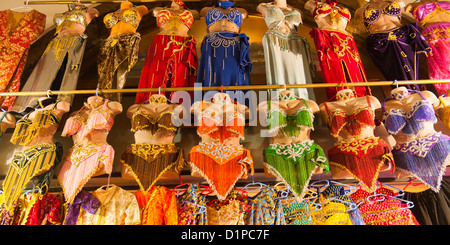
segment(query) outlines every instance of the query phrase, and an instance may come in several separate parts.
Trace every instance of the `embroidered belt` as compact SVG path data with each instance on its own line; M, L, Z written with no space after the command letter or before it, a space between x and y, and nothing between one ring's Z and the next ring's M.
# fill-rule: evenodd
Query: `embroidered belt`
M225 163L232 158L240 156L244 153L245 150L243 146L239 144L230 145L226 145L211 143L200 143L195 149L196 151L204 153L213 158L215 162L221 164Z
M394 148L397 152L398 151L405 153L408 153L424 158L427 154L433 147L434 145L440 141L441 136L441 132L436 132L438 133L432 134L430 135L417 140L413 140L406 143L401 144L397 144Z
M310 151L313 150L314 143L315 142L311 140L307 140L299 143L289 144L284 145L282 144L270 144L269 148L270 147L274 150L276 154L286 156L293 159L295 162L297 158L301 158L305 157L305 154ZM327 161L326 157L322 156L319 156L315 159L310 159L316 162L314 163L323 163Z
M363 139L350 142L339 142L335 144L335 148L336 147L342 152L350 153L361 157L363 157L359 155L366 155L371 149L379 144L379 138L377 137L367 137Z
M148 161L155 159L164 154L170 153L174 153L178 152L178 148L173 144L151 144L141 143L139 144L131 144L131 147L128 149L132 152L131 153L139 156Z

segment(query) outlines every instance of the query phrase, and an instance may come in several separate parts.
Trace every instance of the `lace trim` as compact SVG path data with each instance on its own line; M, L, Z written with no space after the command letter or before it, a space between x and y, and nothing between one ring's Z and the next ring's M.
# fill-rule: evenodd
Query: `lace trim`
M227 162L230 158L235 157L236 157L243 154L245 150L243 146L239 144L231 145L225 145L213 143L200 143L195 149L196 151L204 153L211 157L217 162L223 163Z
M379 141L379 137L368 137L363 139L350 142L339 142L334 145L342 152L351 153L352 153L356 155L360 155L361 152L364 152L364 154L367 154L369 150L370 150L377 145L378 145Z
M424 158L433 146L440 141L441 132L437 132L437 133L415 140L410 141L402 144L398 144L394 146L394 149L404 153L408 153Z

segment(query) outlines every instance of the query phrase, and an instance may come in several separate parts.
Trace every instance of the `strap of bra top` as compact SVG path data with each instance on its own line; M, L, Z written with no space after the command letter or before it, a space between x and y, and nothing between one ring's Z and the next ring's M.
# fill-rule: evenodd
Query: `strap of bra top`
M326 102L324 102L324 105L326 109L328 115L330 112L329 108Z
M7 113L7 111L4 111L0 117L0 124L2 122L5 117Z
M369 96L366 96L367 101L370 108L372 108L370 98Z
M309 107L307 102L303 97L302 99L304 104L307 109L309 109Z
M446 106L447 108L447 106L442 97L440 96L439 95L439 99L445 108Z

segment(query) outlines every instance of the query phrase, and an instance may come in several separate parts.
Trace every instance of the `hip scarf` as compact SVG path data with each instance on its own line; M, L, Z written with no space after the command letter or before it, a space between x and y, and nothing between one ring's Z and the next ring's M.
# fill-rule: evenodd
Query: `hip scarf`
M60 184L63 190L66 202L72 203L74 199L91 177L95 175L99 170L104 169L106 173L111 174L115 151L110 145L101 143L97 144L89 143L86 145L76 145L69 149L59 170L57 176Z
M197 82L202 83L204 87L219 86L244 86L250 84L250 78L249 74L252 70L252 65L249 52L249 38L245 33L223 32L211 32L206 35L201 45L201 54L198 72L197 75Z
M432 51L431 55L427 56L428 72L430 79L450 79L450 23L438 23L425 27L422 33L425 38L430 46ZM434 84L435 87L439 96L443 94L448 91L450 87L450 83L444 83L440 84Z
M139 42L140 44L141 37L139 33L132 33L130 34L124 34L106 39L101 48L98 58L98 66L99 82L97 86L100 90L105 89L122 89L125 85L128 73L134 66L138 60ZM102 94L101 96L105 98L121 102L121 94L117 94L117 99L113 99L110 94ZM113 84L115 78L117 83Z
M434 191L439 192L443 174L445 171L447 165L450 164L450 137L439 132L420 139L401 144L397 144L392 151L395 161L397 169L401 172L415 176L416 178L420 180Z
M193 87L196 80L196 74L198 67L196 44L194 37L187 37L172 35L156 35L153 39L147 52L138 88L179 87ZM147 101L151 93L146 92L144 93L137 93L135 104L139 104ZM169 98L171 96L165 96Z
M416 22L412 24L407 24L401 27L390 30L392 31L379 32L370 34L367 39L367 50L373 61L387 80L418 80L418 74L419 60L418 53L424 53L432 51L423 35L419 31Z
M352 35L339 31L314 28L310 33L311 36L314 40L315 45L318 51L318 55L321 69L324 81L328 83L340 83L344 81L351 83L367 82L366 76L357 46ZM367 96L371 94L370 88L358 86L353 88L357 97ZM329 100L335 98L337 92L341 88L326 88L327 97Z
M14 155L3 183L3 189L5 197L5 206L6 210L10 210L15 202L20 196L22 192L30 180L35 177L39 178L37 186L41 192L43 188L47 189L52 178L54 167L59 164L62 156L62 145L58 142L54 144L40 144L24 150L23 151L14 153Z
M292 34L286 34L279 31L275 28L270 28L264 35L262 41L264 52L266 75L267 84L271 85L284 84L304 84L311 83L311 78L313 67L309 42L303 37L299 35L296 31ZM314 91L310 88L293 88L291 89L298 97L311 100L315 99Z
M175 144L132 144L123 154L121 158L121 162L132 174L143 192L147 192L157 181L162 175L168 171L179 172L184 167L185 161L183 154L183 150L175 146Z
M198 172L201 176L205 178L208 183L219 199L222 200L226 198L228 194L233 188L236 182L241 178L247 178L249 168L251 169L251 173L253 176L253 161L249 150L238 144L234 145L223 145L212 143L201 143L201 144L193 147L189 154L189 164L191 167L193 173Z
M335 166L347 171L365 187L371 190L375 187L376 181L378 177L380 169L383 165L388 163L392 166L394 166L394 162L389 145L383 140L376 137L369 137L351 142L340 142L335 144L335 146L328 151L328 158L331 165Z
M63 90L76 90L79 73L85 49L87 36L85 35L64 35L55 37L48 45L42 56L30 75L27 81L21 91L45 91L50 90L54 91ZM15 111L21 111L32 102L33 96L21 96L16 99L14 107ZM58 95L58 100L70 103L72 102L74 95Z
M314 171L319 167L323 168L327 173L329 169L328 161L322 148L311 140L299 143L287 145L275 144L271 144L268 148L263 150L264 163L268 170L284 182L289 188L297 199L301 201Z

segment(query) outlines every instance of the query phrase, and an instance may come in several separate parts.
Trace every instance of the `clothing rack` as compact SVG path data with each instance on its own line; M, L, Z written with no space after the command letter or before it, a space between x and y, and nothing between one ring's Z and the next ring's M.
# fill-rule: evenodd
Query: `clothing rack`
M259 85L237 86L227 86L205 87L200 87L196 86L192 87L162 88L135 88L125 89L89 90L78 90L56 91L35 91L13 92L0 92L0 96L39 96L53 94L51 95L72 94L74 95L79 94L98 94L99 92L104 93L129 93L152 92L197 91L212 91L235 90L258 90L279 89L302 88L317 88L340 87L354 87L361 86L365 87L386 86L396 86L411 85L415 84L420 85L442 83L450 83L450 79L442 79L438 80L419 80L397 81L381 81L373 82L351 83L326 83L304 84L280 85Z
M91 3L95 4L100 3L120 3L129 0L81 0L79 1L75 0L71 1L65 0L58 0L56 1L24 1L25 6L26 5L36 5L57 4L72 4L75 2L86 4ZM165 1L157 0L132 0L129 2L136 3L159 2L163 2ZM186 0L183 2L199 2L203 0L201 0Z

